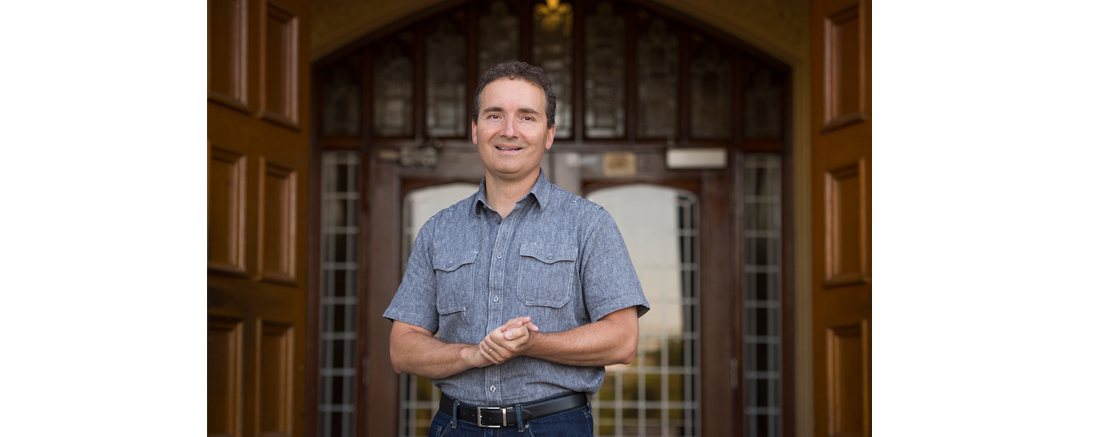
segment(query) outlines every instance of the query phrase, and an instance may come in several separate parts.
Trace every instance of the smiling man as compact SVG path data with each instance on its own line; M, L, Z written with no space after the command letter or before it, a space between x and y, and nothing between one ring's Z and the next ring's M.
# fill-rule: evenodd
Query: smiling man
M539 168L544 153L551 148L555 131L555 95L542 69L517 61L507 61L483 74L474 97L472 138L486 171L478 193L434 215L419 231L401 285L383 316L393 321L389 353L395 371L430 378L443 392L440 408L431 425L431 435L483 436L488 429L499 428L491 435L592 435L592 419L588 398L602 387L605 365L632 362L638 345L638 320L649 308L619 230L611 217L602 207L549 183Z

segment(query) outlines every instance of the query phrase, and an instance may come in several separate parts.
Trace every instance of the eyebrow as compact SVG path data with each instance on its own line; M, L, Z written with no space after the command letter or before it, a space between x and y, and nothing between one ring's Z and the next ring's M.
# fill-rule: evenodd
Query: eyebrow
M525 114L530 114L539 115L539 111L531 108L522 107L518 109L518 113ZM502 107L495 106L491 107L483 108L482 113L493 112L502 112L504 111Z

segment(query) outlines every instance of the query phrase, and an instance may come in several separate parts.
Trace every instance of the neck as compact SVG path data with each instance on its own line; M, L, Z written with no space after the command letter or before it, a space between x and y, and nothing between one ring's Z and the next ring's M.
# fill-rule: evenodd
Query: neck
M487 202L492 209L500 214L502 218L506 217L514 208L517 201L530 192L534 185L537 181L540 173L535 171L531 176L516 180L506 180L498 179L486 173L486 198Z

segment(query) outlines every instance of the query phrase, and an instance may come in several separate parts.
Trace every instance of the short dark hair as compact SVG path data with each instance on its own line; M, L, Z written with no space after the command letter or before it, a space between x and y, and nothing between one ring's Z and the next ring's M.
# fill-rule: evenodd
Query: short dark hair
M485 72L481 77L475 92L472 116L472 120L476 125L481 105L481 95L484 87L489 83L501 78L516 79L522 79L543 89L546 101L547 130L555 125L556 96L553 91L551 83L541 68L514 59L500 63Z

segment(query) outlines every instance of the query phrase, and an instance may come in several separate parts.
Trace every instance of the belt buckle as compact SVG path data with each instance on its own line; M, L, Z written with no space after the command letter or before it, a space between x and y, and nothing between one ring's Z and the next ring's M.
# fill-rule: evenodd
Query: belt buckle
M507 425L506 414L507 407L477 407L477 426L484 428L502 428ZM500 411L502 420L500 425L488 425L482 423L482 410L496 410Z

